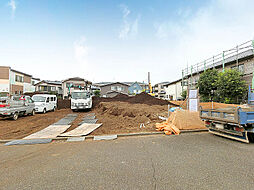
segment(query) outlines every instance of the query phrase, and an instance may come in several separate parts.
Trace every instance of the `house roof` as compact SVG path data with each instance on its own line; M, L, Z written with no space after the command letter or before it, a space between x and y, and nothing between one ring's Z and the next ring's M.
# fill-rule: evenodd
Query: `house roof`
M108 82L108 83L96 85L101 87L102 87L115 84L121 84L127 86L131 86L127 84L122 82ZM95 85L97 84L93 84Z
M91 83L91 82L83 78L77 77L71 77L73 78L69 78L62 81L62 82L71 81L79 81Z
M118 83L123 84L129 86L130 86L135 83L138 83L140 85L148 85L148 84L140 82L101 82L97 83L94 83L95 86L100 86L98 87L110 85Z
M32 77L32 79L37 80L41 81L40 80L40 78L36 78Z
M60 81L53 81L47 80L43 80L39 82L34 85L40 85L38 84L45 83L55 85L62 85L62 82Z
M19 73L27 76L32 77L32 75L24 73L25 72L16 71L18 70L11 69L11 71Z
M166 85L171 82L161 82L154 85L155 86L162 85Z
M165 84L165 86L170 86L168 85L174 84L181 81L183 79L179 79L172 82L168 82L170 83Z

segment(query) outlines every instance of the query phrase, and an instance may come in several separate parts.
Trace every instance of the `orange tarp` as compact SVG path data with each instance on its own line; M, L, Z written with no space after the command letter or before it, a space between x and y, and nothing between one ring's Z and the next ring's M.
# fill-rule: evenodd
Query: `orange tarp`
M163 131L164 131L164 133L168 135L173 134L179 135L180 134L180 130L202 129L206 129L206 128L203 121L202 122L199 116L199 112L194 112L185 110L181 110L179 109L172 113L171 114L169 118L168 118L166 122L158 123L156 123L156 130Z

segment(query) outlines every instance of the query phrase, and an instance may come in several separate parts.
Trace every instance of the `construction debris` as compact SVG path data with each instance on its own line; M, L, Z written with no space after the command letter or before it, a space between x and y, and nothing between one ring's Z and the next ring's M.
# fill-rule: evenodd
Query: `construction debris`
M199 116L199 112L194 112L186 110L181 110L179 109L172 113L171 114L169 118L168 118L166 122L158 123L156 123L156 130L163 131L164 131L165 134L169 135L174 134L178 135L180 134L180 130L184 130L201 129L206 129L206 128L203 121L202 122Z

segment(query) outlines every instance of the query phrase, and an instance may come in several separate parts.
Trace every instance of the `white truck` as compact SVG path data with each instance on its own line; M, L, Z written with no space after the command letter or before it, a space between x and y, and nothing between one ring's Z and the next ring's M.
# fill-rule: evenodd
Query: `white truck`
M91 109L92 107L92 97L90 92L83 90L79 90L77 91L73 91L71 94L71 109L74 111L80 110L84 110Z
M19 116L28 115L34 115L35 113L35 105L33 101L30 97L31 96L12 96L11 98L5 97L7 98L1 98L0 101L0 117L8 117L14 119L12 120L17 120Z

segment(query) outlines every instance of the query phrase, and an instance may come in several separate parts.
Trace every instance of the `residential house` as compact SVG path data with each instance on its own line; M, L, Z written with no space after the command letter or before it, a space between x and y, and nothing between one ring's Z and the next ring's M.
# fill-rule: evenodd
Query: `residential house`
M160 82L162 83L155 84L153 87L153 91L156 98L165 99L166 99L165 94L166 94L165 89L165 85L169 83L170 82Z
M170 100L181 100L183 99L182 95L182 91L187 89L187 88L185 85L182 89L182 79L180 79L175 81L174 81L167 84L166 83L164 87L165 93L165 99Z
M62 88L62 82L60 81L53 81L47 80L43 80L35 84L36 90L36 92L46 93L60 95L61 97L63 93Z
M89 81L79 77L72 77L74 78L69 78L65 80L62 81L63 97L63 98L67 99L66 98L70 97L72 91L81 89L90 90L91 90L91 88L92 82Z
M133 82L135 83L125 83L131 86L128 87L128 93L131 94L140 94L140 93L148 90L149 89L147 84L138 82Z
M4 96L8 94L14 95L12 94L22 94L28 92L33 92L34 90L34 88L32 84L32 75L22 72L15 70L8 66L0 66L0 95L2 96Z
M99 87L101 92L100 93L102 97L113 97L117 95L118 94L124 94L128 95L128 91L129 85L125 83L119 82L105 82L101 83L96 83L93 85Z

